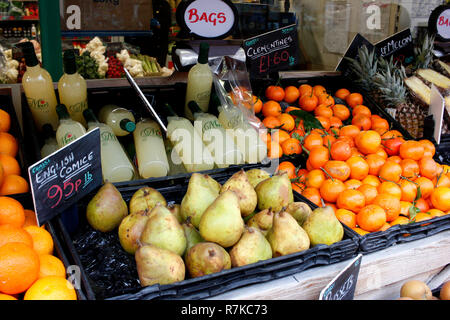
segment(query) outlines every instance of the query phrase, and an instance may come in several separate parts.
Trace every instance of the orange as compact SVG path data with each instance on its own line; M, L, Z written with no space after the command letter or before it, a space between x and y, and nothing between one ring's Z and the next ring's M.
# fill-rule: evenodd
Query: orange
M258 96L253 95L253 107L255 114L261 113L263 104L262 100L257 97Z
M343 122L337 117L332 116L329 120L330 122L330 128L333 129L338 129L342 127L343 126ZM337 130L336 135L338 135L339 131L338 132Z
M0 294L0 301L10 301L17 300L17 298L14 298L16 297L10 295Z
M426 212L432 216L430 217L440 217L446 215L443 211L436 209L431 209Z
M413 182L417 183L418 187L420 187L421 192L423 200L424 199L426 199L430 197L434 189L434 185L432 181L430 179L423 177L419 177Z
M395 130L390 130L382 135L383 140L386 141L390 139L397 138L403 138L403 136L399 131Z
M279 86L275 86L271 85L272 86L268 86L265 92L267 99L272 100L279 102L283 101L285 97L285 92L283 88Z
M279 143L271 142L268 146L268 157L272 159L276 159L280 158L283 154L283 150Z
M357 93L351 93L345 99L347 104L352 108L356 107L358 105L362 105L364 101L363 102L363 97L361 94Z
M17 159L9 155L4 154L0 154L0 163L3 168L4 174L5 177L9 175L20 175L21 173L21 169Z
M363 131L367 131L370 130L372 124L371 123L371 118L363 114L358 114L360 115L356 115L352 120L352 125L354 125Z
M299 96L301 97L305 95L311 95L313 94L313 90L312 86L311 86L307 84L303 84L299 86Z
M335 94L336 97L340 99L345 101L345 100L350 93L352 93L347 89L344 88L337 90Z
M294 138L289 138L281 144L281 146L283 154L288 156L291 155L297 155L302 153L302 149L301 144L299 140Z
M321 116L316 116L316 119L319 120L319 121L324 129L327 131L331 128L331 123L329 119Z
M310 171L306 177L306 187L310 187L314 188L319 189L323 183L326 179L325 175L323 171L319 169L315 169L315 170Z
M342 127L340 131L340 136L348 136L354 139L359 134L361 130L357 126L353 125L349 125Z
M382 146L380 146L376 152L373 154L376 154L383 158L385 160L389 159L388 158L388 154L386 152L384 147Z
M400 215L402 215L406 217L409 217L409 209L414 205L410 202L402 201L400 201Z
M351 172L351 168L350 167L346 162L342 161L329 160L323 167L327 174L328 175L335 179L339 180L343 182L347 180L350 176Z
M343 192L339 194L336 204L339 209L346 209L351 211L357 213L366 205L365 202L365 197L362 192L361 192L357 190L348 189L343 191Z
M309 112L314 111L317 106L318 106L319 102L318 98L314 94L310 94L308 95L303 95L299 100L299 105L301 108L301 109Z
M359 150L361 152L366 155L369 154L377 152L381 145L381 136L376 131L368 130L370 131L366 131L362 132L356 136L355 141L356 146Z
M271 134L264 130L262 130L264 131L260 133L260 137L262 141L266 143L267 147L270 143L271 141Z
M281 162L277 169L277 172L279 172L283 171L287 173L289 178L289 179L293 179L297 178L296 172L296 168L292 163L288 161Z
M381 183L380 179L377 176L369 175L367 177L362 180L363 185L364 184L368 184L373 186L377 188Z
M421 212L417 214L413 220L413 222L420 222L432 219L433 217L430 215L432 214L426 213ZM425 226L429 224L425 224L421 226Z
M16 139L10 134L6 132L0 132L0 154L5 154L9 155L15 158L18 152L18 143Z
M11 122L11 118L9 114L5 111L1 109L0 110L0 132L7 132L10 130Z
M438 169L437 164L433 158L428 156L424 157L419 161L420 173L421 176L426 178L433 179L437 176Z
M404 201L412 202L416 199L417 193L418 191L417 186L415 183L405 179L402 179L400 183L401 193L401 200Z
M410 159L418 161L424 156L425 150L423 146L423 145L416 141L412 140L409 140L405 142L400 146L399 155L404 159Z
M338 209L335 204L330 203L326 202L324 202L326 207L327 206L328 206L332 208L334 213L336 213L336 212Z
M303 145L308 151L312 150L315 147L319 147L323 146L323 140L322 136L316 133L310 133L304 140Z
M37 221L35 212L31 210L25 209L24 212L25 217L25 221L23 225L23 229L24 228L31 225L36 226L37 226ZM42 227L44 227L43 225Z
M9 225L0 225L0 247L8 243L15 242L22 243L32 248L33 246L33 242L31 237L24 229L16 227Z
M337 209L335 213L337 219L342 223L346 225L350 228L356 228L356 214L351 211L344 209Z
M405 141L403 138L391 138L387 140L383 140L383 147L384 145L386 151L389 156L395 156L399 155L400 148L401 146Z
M369 232L357 227L358 228L353 228L351 229L360 235L363 236L370 233L371 232Z
M336 202L339 194L345 190L346 190L346 186L345 185L342 181L335 179L326 179L322 184L320 188L320 194L323 199L327 202L334 203Z
M358 115L364 115L371 118L372 117L372 113L369 108L363 105L358 105L353 108L352 113L353 117L357 116Z
M435 188L442 187L450 187L450 178L446 175L440 175L440 176L435 178L432 180L435 187Z
M347 142L343 141L336 141L336 142L332 144L330 153L333 160L345 161L349 159L352 155L352 151L350 146Z
M302 195L316 205L320 207L322 206L321 197L321 195L318 189L316 188L306 188L302 193Z
M318 146L320 147L315 147L310 150L308 161L309 161L312 168L317 169L318 169L324 166L329 160L330 155L329 152L328 148L327 148L323 146Z
M39 255L46 254L52 254L54 246L52 237L50 233L46 230L42 228L40 228L36 226L29 226L24 228L26 232L27 232L31 235L33 242L33 248Z
M422 146L424 149L424 156L430 157L434 157L435 153L436 153L436 149L434 145L431 141L427 140L420 140L419 142Z
M4 173L3 167L1 163L0 164L0 186L2 185L4 177L5 176Z
M370 154L366 156L366 161L369 166L369 174L372 175L377 176L382 166L385 164L386 160L381 156L377 154Z
M435 209L437 209L445 212L449 210L450 210L450 188L448 187L439 187L435 189L431 195L431 201Z
M262 108L262 112L264 117L268 117L270 116L277 117L282 114L282 109L279 103L275 101L270 100L263 104Z
M361 209L357 215L357 225L362 229L369 232L375 232L378 230L387 222L385 210L381 207L375 204L366 206Z
M330 95L327 93L323 93L318 96L319 102L320 105L333 106L335 103L334 98Z
M422 198L421 198L417 200L415 205L420 211L421 212L427 212L430 208L428 201L427 201Z
M392 161L387 161L381 168L379 172L379 176L381 180L394 182L397 183L400 181L401 175L403 171L401 166L398 164Z
M402 164L400 163L404 160L401 157L397 156L391 156L387 158L386 161L392 161L398 164ZM415 161L410 159L405 159L406 160L408 160Z
M266 128L271 129L279 129L282 125L281 121L277 118L279 117L269 116L267 116L262 122Z
M378 188L378 193L381 194L385 193L394 196L400 200L401 200L402 196L402 191L401 187L397 184L393 182L389 181L383 181ZM412 202L414 200L413 198Z
M328 148L330 146L332 146L337 139L332 135L331 134L327 134L323 139L323 145Z
M297 107L289 106L290 107L286 108L285 113L291 113L289 112L294 111L301 110L301 109Z
M344 183L348 190L349 189L357 190L362 186L362 182L359 180L354 179L350 179L344 182Z
M9 175L4 178L4 180L2 185L0 188L0 196L5 196L17 194L21 194L29 192L29 185L27 181L22 177L17 175Z
M333 115L333 111L330 105L324 104L320 104L314 111L315 116L321 116L327 118L331 118Z
M72 284L67 280L60 277L50 276L37 280L26 292L23 300L77 300L76 292Z
M280 120L282 126L281 129L282 129L289 132L295 129L295 122L294 117L286 113L284 113L279 116L278 115L278 120Z
M379 134L383 134L389 130L389 125L388 121L382 118L374 117L372 115L371 122L371 130L377 131Z
M299 98L300 96L300 92L298 88L294 86L287 86L289 87L285 88L285 94L284 101L288 103L292 103L296 102Z
M400 199L392 195L388 194L378 194L378 196L374 199L373 204L377 205L384 209L386 214L386 221L389 222L394 221L400 214L401 207L400 203Z
M369 168L370 170L368 163L361 157L357 156L353 156L346 161L347 164L351 170L351 173L350 178L353 179L361 180L365 179L368 176L369 172Z
M333 113L334 116L338 118L342 121L345 121L350 118L350 111L345 105L339 104L337 104L332 107Z
M386 222L381 228L376 231L377 232L383 232L387 230L392 226Z
M39 256L40 266L39 275L39 279L50 276L54 276L64 278L66 278L66 272L65 267L62 261L56 257L52 255L48 255L44 254Z
M298 181L304 184L306 183L306 177L309 172L308 170L304 169L301 169L297 170L297 175Z
M359 150L355 147L352 147L351 150L351 157L359 156L360 157L364 158L364 155L358 151ZM340 141L344 141L346 140L342 140Z
M9 243L0 247L0 292L11 295L19 294L25 291L37 280L39 273L39 256L32 248L22 243Z
M323 94L325 93L325 94L327 93L326 88L320 85L317 85L313 87L313 91L314 95L316 95L318 97Z
M399 217L390 223L391 226L398 225L405 225L410 223L410 221L407 217L401 216Z
M357 190L361 192L364 196L366 205L372 204L378 193L377 187L367 184L362 184Z
M20 228L24 225L25 219L24 209L21 203L13 198L7 197L0 197L0 225L9 224L15 227Z
M408 159L402 159L399 164L401 165L402 169L402 176L407 178L410 179L414 180L418 177L420 173L420 169L419 165L416 160Z

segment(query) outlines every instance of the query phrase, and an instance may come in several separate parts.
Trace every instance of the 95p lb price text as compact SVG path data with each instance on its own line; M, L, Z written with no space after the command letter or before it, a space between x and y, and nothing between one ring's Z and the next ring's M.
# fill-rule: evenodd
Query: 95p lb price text
M190 304L181 308L181 315L198 315L207 316L212 319L216 315L242 316L243 315L268 315L269 310L267 305L263 305L251 304L247 305L231 304L227 304L223 306L196 306Z

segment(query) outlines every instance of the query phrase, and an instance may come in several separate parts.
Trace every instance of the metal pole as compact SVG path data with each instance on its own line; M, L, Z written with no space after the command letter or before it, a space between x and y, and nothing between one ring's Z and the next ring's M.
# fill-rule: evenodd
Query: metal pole
M39 0L39 14L41 34L41 45L43 66L50 74L54 82L57 82L63 74L62 53L61 23L60 16L60 0Z

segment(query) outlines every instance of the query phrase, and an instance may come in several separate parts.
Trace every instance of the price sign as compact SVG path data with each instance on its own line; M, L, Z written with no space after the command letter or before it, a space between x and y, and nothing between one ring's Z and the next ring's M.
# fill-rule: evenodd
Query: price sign
M353 300L360 269L362 258L362 254L360 254L342 271L320 292L319 300Z
M299 63L299 49L297 28L296 25L291 25L245 40L243 46L246 53L247 61L250 67L250 73L255 76L263 76L273 72L276 72L295 68Z
M42 225L67 209L79 200L102 184L102 175L100 141L100 130L97 128L35 164L28 169L34 205L39 226Z
M445 101L441 94L434 84L432 84L431 93L431 102L429 110L429 114L433 115L435 123L434 132L434 138L438 145L440 144L441 138L444 119L445 107Z
M336 66L336 71L341 71L344 77L345 76L349 76L350 72L349 66L348 68L349 63L345 58L359 59L358 58L358 53L359 49L363 46L367 46L369 50L372 50L374 47L372 43L363 36L362 35L358 33L354 38L350 44L346 52L343 57L338 64L337 68Z
M413 38L410 29L408 28L385 39L375 44L377 51L377 55L387 60L392 56L394 57L394 62L396 61L404 65L405 67L411 65L414 61L415 57L414 50Z

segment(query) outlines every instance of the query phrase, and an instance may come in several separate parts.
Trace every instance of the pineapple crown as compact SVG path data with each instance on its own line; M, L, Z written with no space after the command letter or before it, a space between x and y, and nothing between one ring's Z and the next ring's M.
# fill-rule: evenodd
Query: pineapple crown
M373 77L377 74L378 63L377 62L377 56L375 50L369 51L366 44L358 49L358 57L356 59L345 57L345 59L350 62L349 67L353 74L356 79L355 82L359 84L362 88L369 92L374 89L373 80L372 82Z
M402 65L398 66L396 61L395 63L392 56L389 60L380 57L378 62L379 66L378 71L373 80L374 85L381 95L381 98L390 106L396 106L407 101L407 90L404 84L404 78L406 78L406 70Z
M433 60L433 53L434 47L435 35L431 35L427 33L418 43L420 43L423 45L418 45L414 48L414 52L416 57L416 60L414 66L414 70L423 69L429 68L429 67Z

